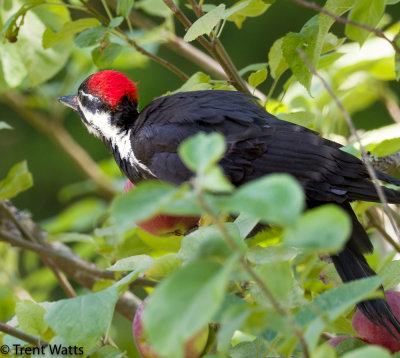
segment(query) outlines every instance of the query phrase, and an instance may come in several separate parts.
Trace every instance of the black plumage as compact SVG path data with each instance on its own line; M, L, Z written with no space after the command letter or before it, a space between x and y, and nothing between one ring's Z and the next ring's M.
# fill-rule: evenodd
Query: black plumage
M239 92L223 91L196 91L176 94L156 99L143 109L132 126L131 143L135 155L159 179L176 184L189 180L193 174L182 162L177 153L178 146L185 139L201 131L208 133L216 131L224 135L227 143L227 150L220 164L229 180L237 186L271 173L287 173L293 175L300 183L305 191L308 207L313 207L329 202L337 203L349 213L353 227L352 234L343 252L332 256L333 263L344 282L375 275L362 254L373 252L373 248L369 238L351 208L349 202L355 200L378 202L379 198L363 163L357 158L341 150L341 145L318 136L316 132L294 124L280 120L267 112L254 102L254 98ZM359 303L358 307L372 321L385 327L393 334L388 322L400 333L400 325L385 300L375 299ZM384 192L389 202L400 203L400 192L383 187ZM400 186L400 180L377 171L378 179Z
M373 251L371 241L349 205L352 200L379 202L379 198L363 163L357 158L341 150L341 145L323 138L315 132L295 124L283 121L270 114L257 104L255 98L240 92L226 91L201 91L180 93L158 98L138 113L137 108L137 90L135 84L123 75L115 71L102 71L91 76L82 83L76 96L68 96L58 99L79 113L84 124L108 146L121 170L134 183L153 178L179 185L188 180L194 175L182 162L177 151L181 142L199 132L219 132L224 136L227 144L226 152L219 164L230 181L237 186L271 173L287 173L293 175L304 188L308 207L312 208L328 202L335 203L349 214L353 226L351 235L343 251L331 257L341 279L345 282L376 275L362 255ZM393 314L386 301L381 298L358 303L358 307L372 321L384 327L393 334L392 326L400 334L400 324ZM400 203L400 192L383 187L387 200L392 203ZM400 187L400 180L376 170L377 178Z

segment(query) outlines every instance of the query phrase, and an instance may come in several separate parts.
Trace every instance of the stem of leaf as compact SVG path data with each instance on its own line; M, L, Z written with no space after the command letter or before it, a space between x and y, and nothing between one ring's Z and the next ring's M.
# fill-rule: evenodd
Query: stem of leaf
M110 10L106 1L105 0L101 0L102 2L102 4L110 20L110 22L113 18L112 14Z
M240 262L242 267L257 284L266 297L270 302L274 308L280 315L289 319L292 326L294 334L296 335L303 349L304 356L308 358L310 357L306 341L300 329L297 325L290 313L281 307L267 286L254 270L249 266L245 257L223 224L208 205L204 197L203 189L197 184L196 180L193 180L192 183L200 206L204 211L213 221L232 250L233 251L240 255Z

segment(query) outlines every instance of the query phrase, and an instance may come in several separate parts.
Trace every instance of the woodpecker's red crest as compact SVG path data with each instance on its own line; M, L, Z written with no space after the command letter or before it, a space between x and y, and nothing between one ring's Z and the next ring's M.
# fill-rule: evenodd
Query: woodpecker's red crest
M136 84L125 75L117 71L105 70L96 73L89 77L87 84L89 90L91 94L98 97L113 108L125 97L136 103L138 102Z

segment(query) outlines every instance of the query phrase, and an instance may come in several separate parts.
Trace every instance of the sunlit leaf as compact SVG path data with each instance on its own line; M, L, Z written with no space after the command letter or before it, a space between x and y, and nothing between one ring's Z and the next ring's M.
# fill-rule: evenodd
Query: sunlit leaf
M287 229L284 235L284 241L286 245L304 249L313 250L324 252L334 252L339 250L345 243L349 237L351 232L351 223L350 219L343 209L333 204L326 205L312 209L303 214L295 224Z
M199 260L189 263L166 278L152 293L143 314L143 323L155 350L170 358L183 357L183 343L207 325L222 303L230 272L235 261L231 261L224 266L215 262Z
M385 7L385 0L357 0L354 6L349 15L349 20L355 21L369 26L374 27L378 24L384 13ZM370 34L370 31L361 28L357 26L346 24L346 36L362 45Z
M73 35L89 28L96 27L100 24L98 20L94 18L86 18L82 19L78 19L78 20L66 23L58 33L55 32L49 28L46 29L43 35L42 41L44 49L50 48L61 42L73 37Z
M264 68L250 74L248 81L251 86L255 88L265 81L267 78L268 73L267 69Z
M205 34L210 34L216 25L224 18L225 10L225 4L220 4L219 6L204 15L194 22L190 28L189 28L184 37L184 40L188 42L195 40L198 37Z
M33 184L33 180L32 176L27 167L27 163L24 161L13 166L4 180L0 181L0 199L9 199L30 188Z
M118 289L115 285L105 290L98 292L67 299L60 300L54 303L47 311L44 318L47 323L56 334L66 339L71 344L91 349L105 332L112 318L115 304L118 298Z

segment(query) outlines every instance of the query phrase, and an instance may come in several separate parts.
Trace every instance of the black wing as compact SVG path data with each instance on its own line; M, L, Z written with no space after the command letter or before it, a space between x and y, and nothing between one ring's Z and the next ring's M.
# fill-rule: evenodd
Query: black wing
M220 163L227 177L237 186L270 173L288 173L296 177L305 190L307 196L310 200L343 202L349 200L378 201L378 197L362 162L355 157L339 149L341 145L320 137L317 133L300 126L280 120L267 112L254 102L254 98L239 92L227 91L196 91L176 94L156 99L141 112L136 122L132 136L132 147L137 158L151 170L159 179L176 184L189 180L193 174L182 162L177 153L178 146L185 139L201 131L208 133L216 131L224 135L227 143L227 151ZM400 202L400 193L384 188L389 202ZM398 185L400 181L378 172L380 178Z

